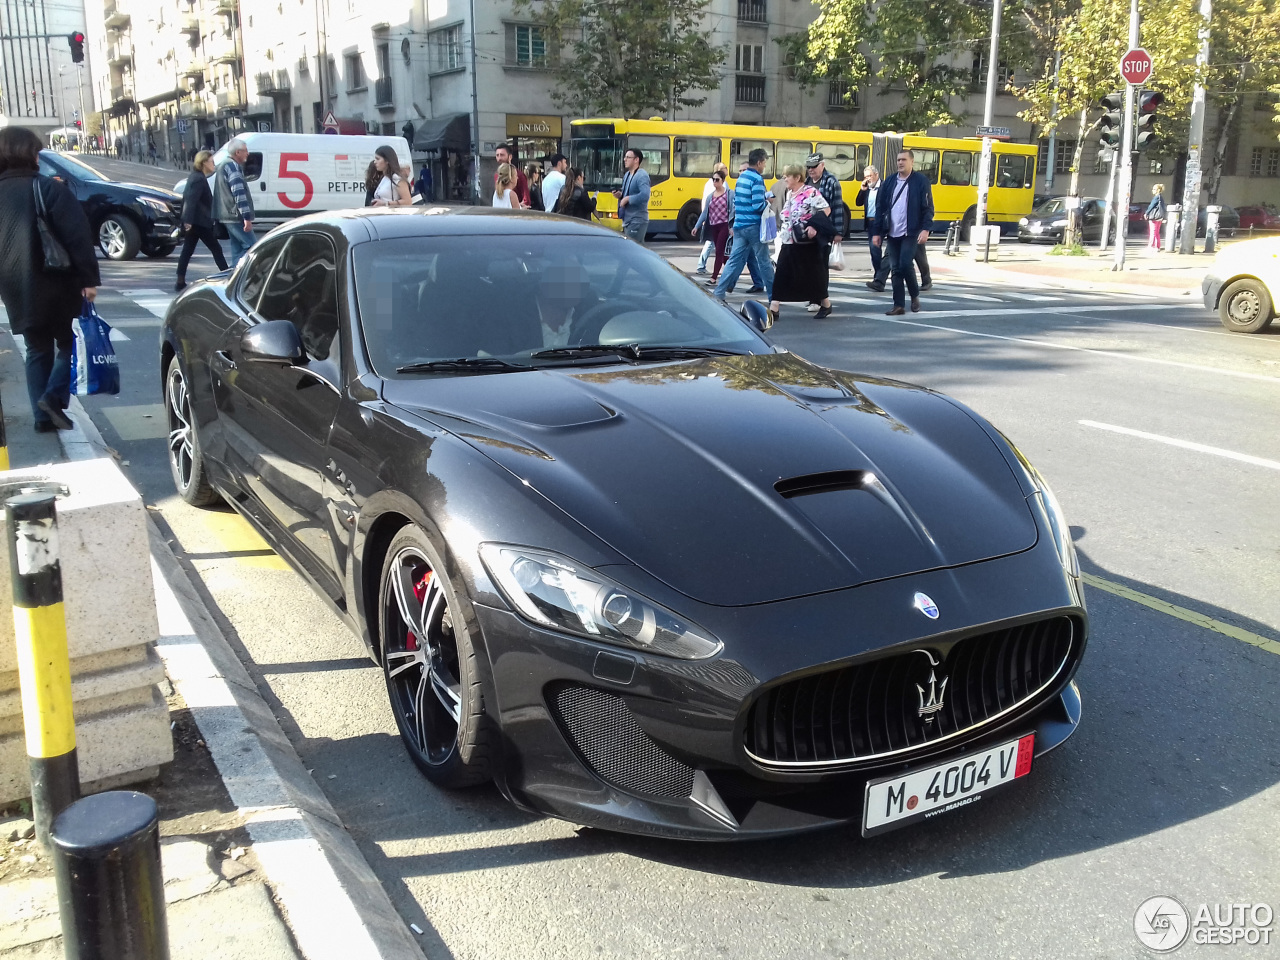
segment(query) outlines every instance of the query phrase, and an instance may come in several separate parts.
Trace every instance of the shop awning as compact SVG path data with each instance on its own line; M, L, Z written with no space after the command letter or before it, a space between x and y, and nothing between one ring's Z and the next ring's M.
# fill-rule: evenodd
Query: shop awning
M416 133L412 148L414 152L426 152L448 149L465 153L469 152L471 143L470 132L470 114L458 113L422 121L421 126Z

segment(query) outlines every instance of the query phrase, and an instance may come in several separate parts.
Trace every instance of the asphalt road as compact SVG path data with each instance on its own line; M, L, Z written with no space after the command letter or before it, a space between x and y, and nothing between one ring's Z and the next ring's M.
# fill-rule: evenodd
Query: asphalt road
M1151 895L1172 895L1187 905L1266 902L1280 910L1280 767L1275 704L1280 658L1239 638L1280 639L1280 510L1275 492L1280 469L1280 330L1253 337L1232 336L1194 298L1088 293L966 279L962 262L935 257L935 285L920 314L885 318L888 302L856 281L866 256L858 249L849 278L835 283L836 317L817 322L797 307L785 308L775 339L804 356L835 367L927 384L958 397L1005 431L1049 479L1072 522L1085 571L1106 587L1088 591L1092 641L1079 675L1085 714L1079 733L1016 786L925 825L863 841L855 828L774 843L687 845L611 834L518 813L489 788L446 795L420 777L401 751L379 673L358 642L234 513L190 509L173 494L166 463L156 337L172 281L173 261L105 265L100 311L128 339L116 342L125 388L118 398L89 398L87 405L191 570L306 763L360 844L406 921L423 928L426 955L440 958L735 957L1081 958L1149 956L1132 932L1136 908ZM1230 957L1280 956L1275 936L1270 946L1234 945ZM692 246L665 242L659 250L689 268ZM1179 956L1222 949L1188 942Z

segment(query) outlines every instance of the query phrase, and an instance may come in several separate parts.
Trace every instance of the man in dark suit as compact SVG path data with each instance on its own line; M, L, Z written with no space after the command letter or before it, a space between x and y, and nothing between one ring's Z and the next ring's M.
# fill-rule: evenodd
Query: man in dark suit
M882 250L880 246L870 242L875 234L874 228L878 212L877 201L884 185L875 166L869 164L864 171L864 178L854 204L864 208L864 229L867 239L873 271L873 280L867 283L870 288L880 291L884 289L884 276L887 270L882 274Z
M880 192L872 244L883 249L891 267L894 304L886 315L901 315L905 313L904 285L909 293L912 313L920 310L919 289L914 270L914 259L918 245L926 241L933 224L933 204L930 184L922 174L913 171L914 153L905 147L897 156L898 175L887 182Z

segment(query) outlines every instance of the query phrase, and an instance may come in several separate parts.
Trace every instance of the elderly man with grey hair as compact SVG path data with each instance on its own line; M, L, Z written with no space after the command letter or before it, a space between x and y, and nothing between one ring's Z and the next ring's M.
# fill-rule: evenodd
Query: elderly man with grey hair
M873 280L867 284L871 289L883 291L889 270L888 263L882 261L882 249L871 242L873 227L878 211L878 203L883 182L880 178L878 170L874 165L868 165L864 171L864 178L854 204L864 208L864 224L873 270Z
M230 265L233 269L254 242L253 223L255 213L252 199L244 178L244 166L250 153L243 139L235 138L226 145L227 159L217 166L214 177L214 214L216 219L224 224L227 231L231 250Z

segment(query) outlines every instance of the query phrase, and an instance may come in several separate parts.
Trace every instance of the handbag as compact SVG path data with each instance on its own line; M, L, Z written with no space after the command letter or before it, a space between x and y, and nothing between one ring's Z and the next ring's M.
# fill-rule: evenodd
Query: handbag
M110 339L111 328L98 314L93 304L84 298L80 317L72 321L74 337L71 368L71 379L76 395L109 394L114 395L120 392L120 383L118 361Z
M68 272L72 266L69 254L52 230L48 222L43 193L40 188L40 176L33 178L33 190L35 203L37 231L39 235L43 255L45 272Z

